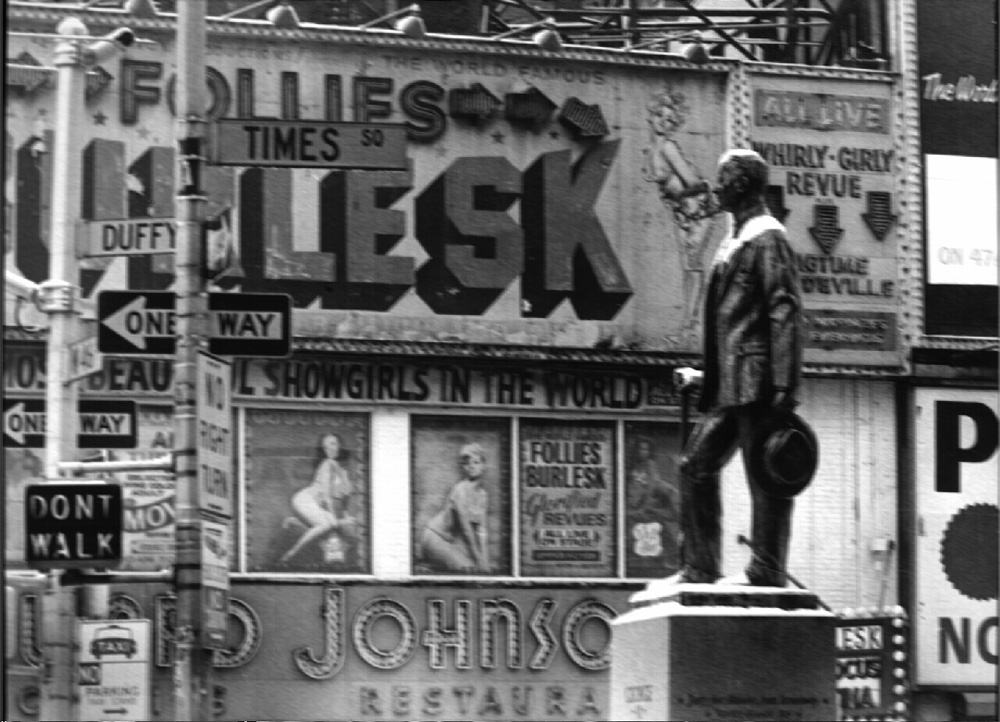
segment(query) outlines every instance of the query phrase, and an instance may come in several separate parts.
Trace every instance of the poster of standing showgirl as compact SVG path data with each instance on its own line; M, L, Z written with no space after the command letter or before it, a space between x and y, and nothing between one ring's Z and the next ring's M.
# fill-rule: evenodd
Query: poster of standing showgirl
M284 410L249 409L246 413L245 485L247 500L247 567L249 571L348 573L370 573L369 418L367 414Z

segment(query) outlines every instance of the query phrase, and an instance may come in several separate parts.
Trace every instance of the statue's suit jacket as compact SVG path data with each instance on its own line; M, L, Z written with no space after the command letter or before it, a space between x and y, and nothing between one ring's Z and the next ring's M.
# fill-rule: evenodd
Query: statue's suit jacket
M733 250L728 255L723 247L713 263L705 307L704 344L705 367L699 410L706 411L715 408L771 401L776 391L786 391L793 399L799 386L801 359L801 302L794 257L783 226L771 216L765 214L748 219L738 237L726 241Z

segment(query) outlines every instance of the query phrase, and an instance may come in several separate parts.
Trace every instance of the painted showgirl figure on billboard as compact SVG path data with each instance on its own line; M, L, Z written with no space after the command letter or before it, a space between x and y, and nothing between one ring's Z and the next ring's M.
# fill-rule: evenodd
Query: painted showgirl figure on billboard
M489 572L490 566L487 550L487 517L489 496L484 484L484 474L487 462L486 451L479 443L470 443L462 446L459 452L458 461L461 476L449 492L442 508L428 521L421 535L419 550L419 558L437 569L459 572Z
M281 558L281 562L286 564L310 544L316 542L321 546L323 561L327 563L343 563L346 559L347 547L355 541L357 529L357 520L350 507L354 489L346 469L340 463L344 455L339 435L331 432L323 435L319 441L320 457L310 484L295 492L291 499L291 506L297 516L290 518L293 525L306 527L302 534Z
M689 336L693 334L700 318L701 300L704 292L705 258L713 216L720 213L708 183L685 156L676 137L690 113L683 94L666 90L647 104L652 147L644 150L643 179L656 183L661 201L671 213L680 238L681 251L683 304L682 331Z
M635 556L658 561L666 569L673 571L677 568L677 540L679 517L679 503L677 491L668 484L657 465L654 446L651 439L641 436L636 442L627 467L626 519L628 527L630 551Z

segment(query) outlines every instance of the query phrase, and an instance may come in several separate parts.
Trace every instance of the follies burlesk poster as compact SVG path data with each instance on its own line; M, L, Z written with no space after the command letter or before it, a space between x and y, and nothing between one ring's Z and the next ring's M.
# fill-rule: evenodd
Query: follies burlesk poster
M581 576L598 577L613 576L616 571L615 499L616 495L614 429L612 423L592 422L551 422L525 419L520 426L520 510L521 572L523 576Z
M511 573L510 454L510 433L508 419L414 416L412 420L413 536L413 570L417 574L507 575Z
M246 412L246 449L247 567L249 571L347 573L369 573L371 568L370 553L369 419L368 414L251 409Z

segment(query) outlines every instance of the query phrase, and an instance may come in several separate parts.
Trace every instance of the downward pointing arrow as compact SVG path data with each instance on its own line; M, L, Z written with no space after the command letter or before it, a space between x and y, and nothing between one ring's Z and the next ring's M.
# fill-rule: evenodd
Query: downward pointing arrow
M843 229L839 225L839 209L835 205L815 204L814 209L814 225L808 229L813 238L827 256L831 254L843 234Z
M871 191L867 194L867 211L861 214L862 218L877 240L883 241L891 227L896 223L897 215L892 213L892 194L885 191Z

